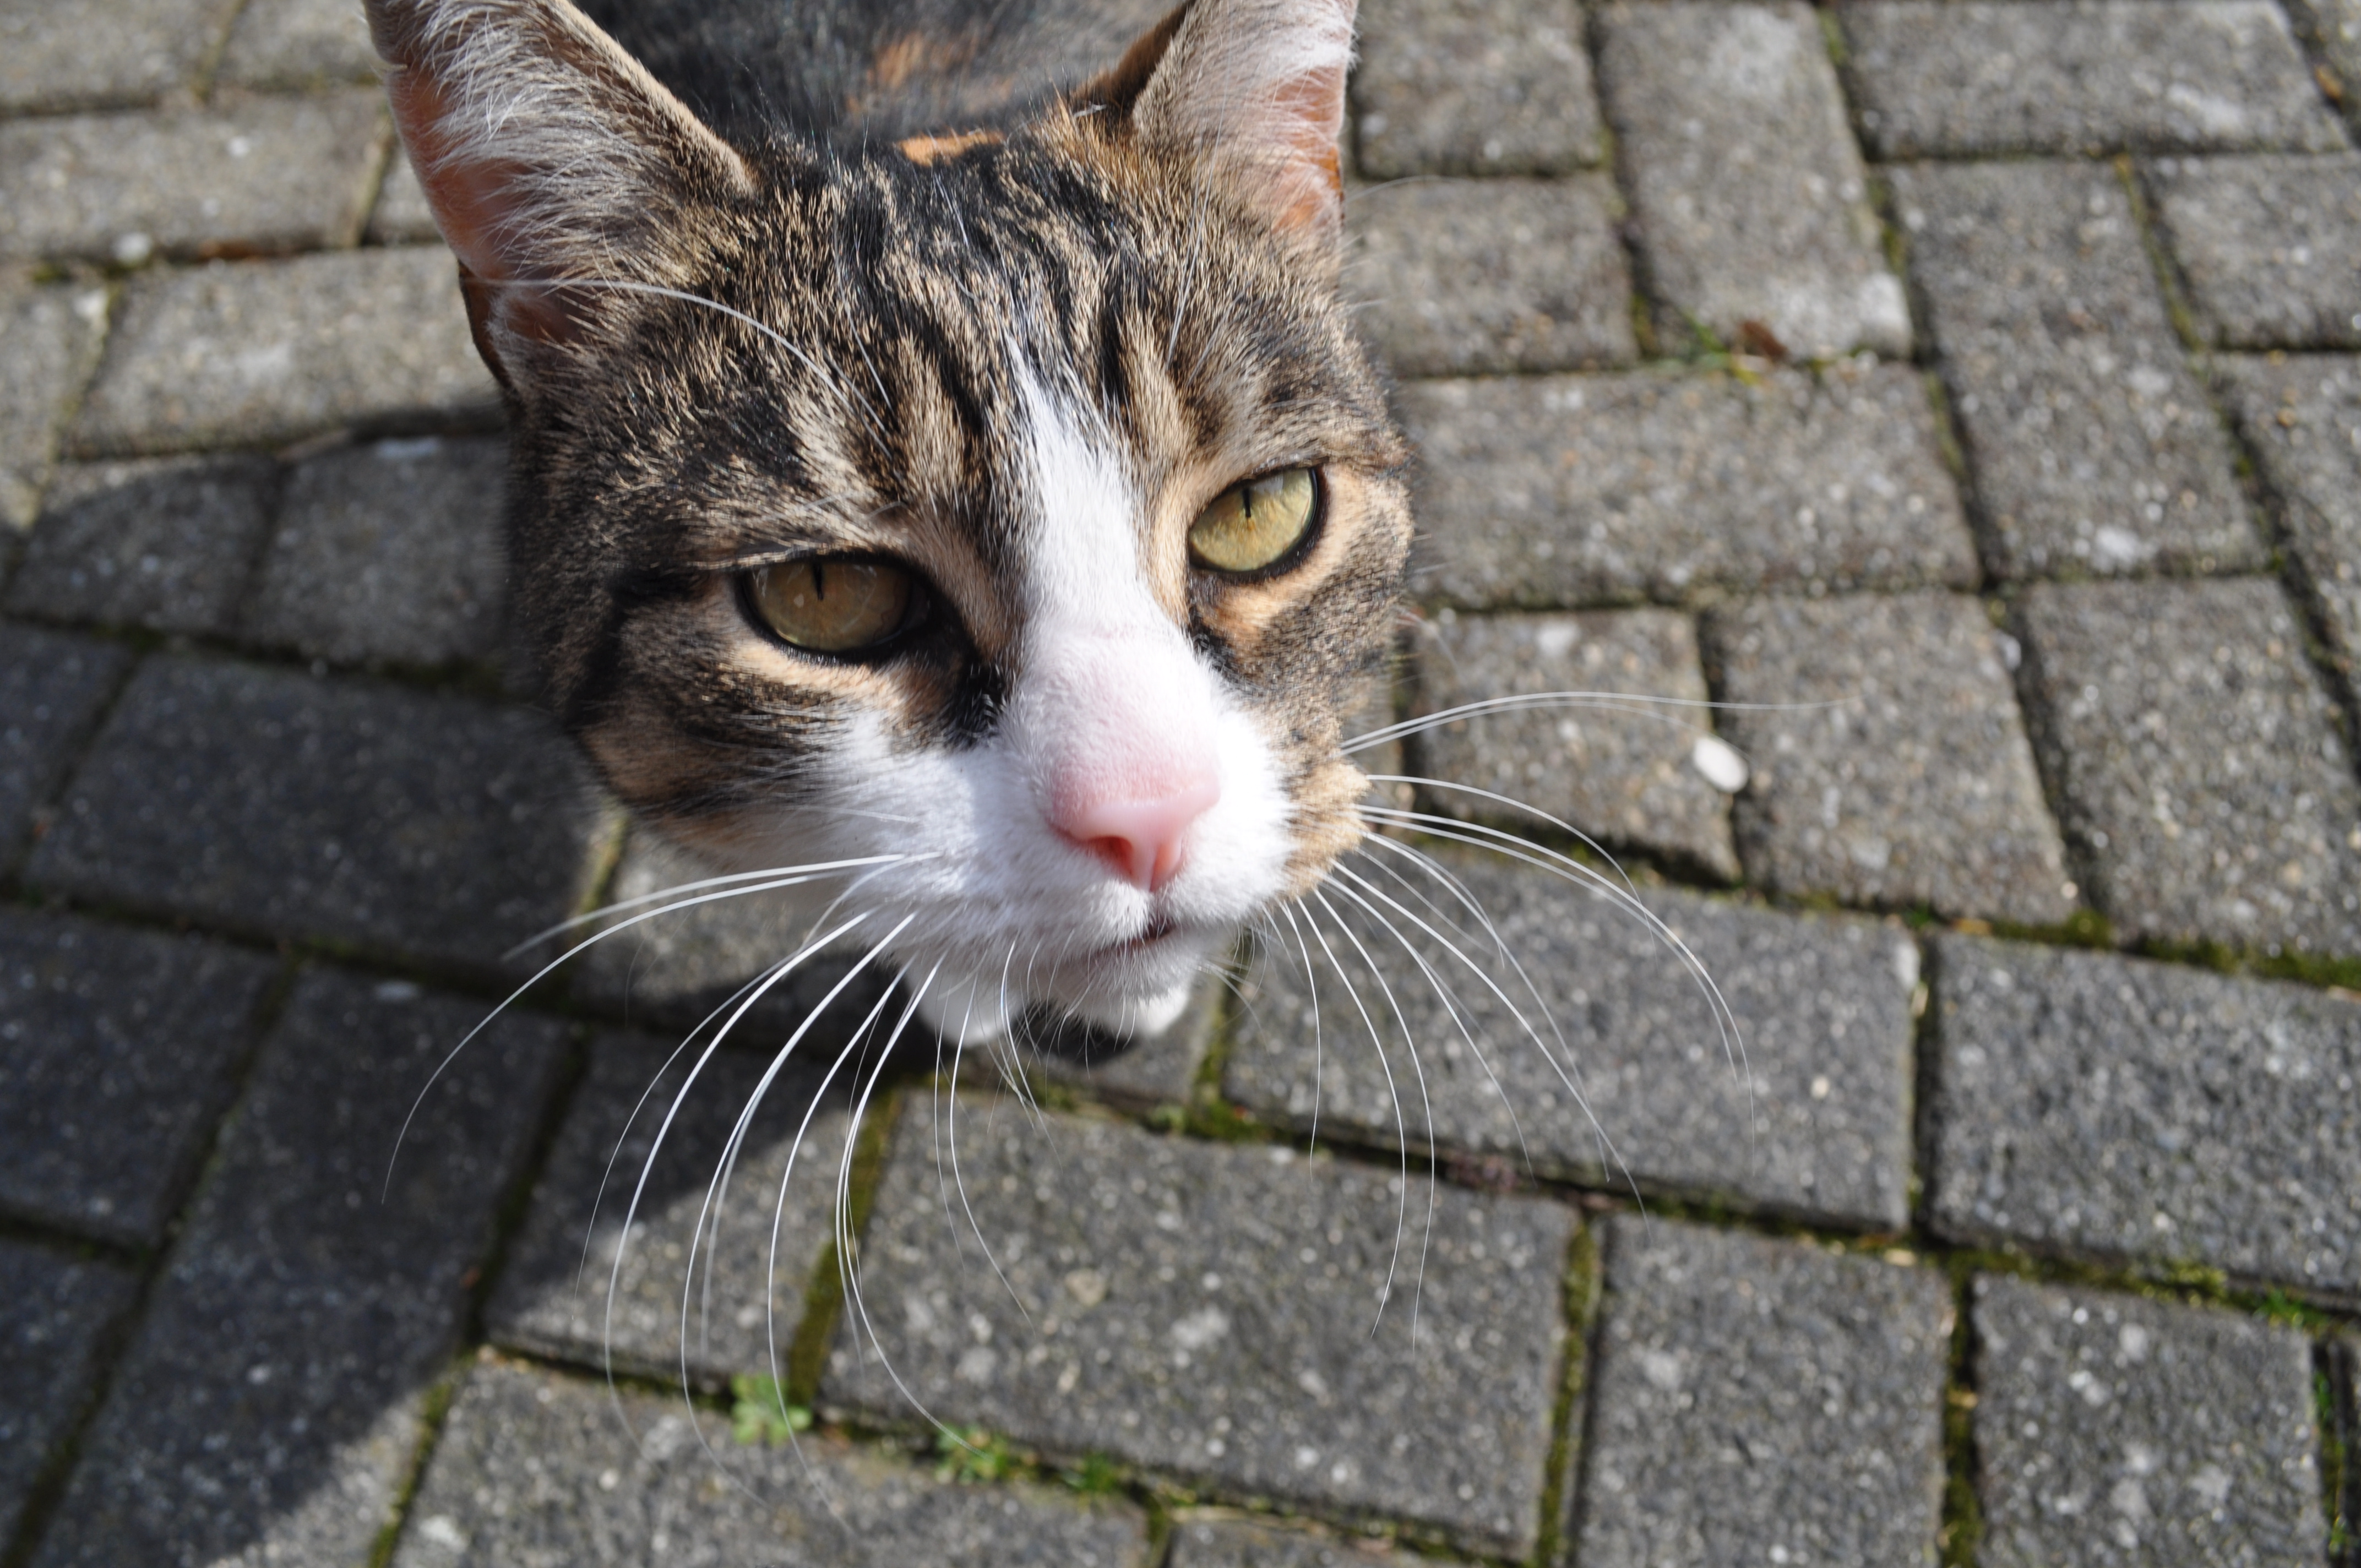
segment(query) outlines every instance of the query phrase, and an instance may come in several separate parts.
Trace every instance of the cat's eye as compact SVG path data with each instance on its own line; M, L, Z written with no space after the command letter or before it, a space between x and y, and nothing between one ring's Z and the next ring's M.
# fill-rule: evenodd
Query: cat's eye
M1311 532L1320 512L1320 487L1316 474L1310 468L1290 468L1237 484L1216 498L1191 524L1188 536L1191 556L1197 565L1223 573L1246 574L1263 572L1283 561Z
M755 568L745 577L748 602L765 627L794 647L822 653L850 654L878 645L916 623L924 614L927 592L914 573L893 563L850 557L807 557Z

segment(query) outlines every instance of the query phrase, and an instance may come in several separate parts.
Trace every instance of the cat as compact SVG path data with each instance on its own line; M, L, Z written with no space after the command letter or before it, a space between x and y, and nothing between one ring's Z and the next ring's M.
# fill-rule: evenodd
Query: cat
M1342 127L1354 0L1189 0L1161 18L1122 4L995 0L367 0L399 131L458 268L474 340L503 391L514 450L509 531L514 609L553 711L636 818L716 869L701 897L810 882L830 894L833 929L906 978L918 1015L955 1042L996 1038L1029 1006L1127 1036L1166 1027L1242 927L1314 887L1366 831L1343 725L1395 636L1411 533L1406 444L1340 291Z

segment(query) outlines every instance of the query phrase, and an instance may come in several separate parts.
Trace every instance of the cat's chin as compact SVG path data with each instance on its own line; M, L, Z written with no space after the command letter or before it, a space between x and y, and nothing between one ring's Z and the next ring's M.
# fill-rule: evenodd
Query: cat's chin
M1121 962L1116 974L1090 974L1072 987L1053 983L1022 995L999 976L947 981L939 975L921 995L917 1014L946 1042L960 1045L984 1043L1007 1036L1016 1016L1030 1007L1042 1007L1119 1041L1150 1038L1170 1027L1188 1007L1204 956L1204 943L1178 933L1157 944L1165 949L1148 962Z

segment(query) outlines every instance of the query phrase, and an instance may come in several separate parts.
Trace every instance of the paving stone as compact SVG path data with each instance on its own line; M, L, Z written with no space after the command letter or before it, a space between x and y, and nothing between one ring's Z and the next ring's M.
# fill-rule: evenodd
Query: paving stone
M1928 319L1981 497L1987 553L1995 576L2254 568L2264 559L2234 477L2225 437L2169 326L2127 197L2108 169L2093 166L2004 162L1968 167L1916 167L1892 171L1916 282L1929 302Z
M257 1012L277 966L266 958L201 940L129 930L55 914L0 909L0 1206L20 1216L132 1246L157 1243L236 1089L236 1075L252 1045Z
M372 86L317 96L234 99L217 108L161 114L124 113L30 120L0 126L0 255L32 258L78 257L137 264L159 250L172 255L266 253L349 244L358 236L368 186L382 151L383 90Z
M2326 610L2332 639L2347 660L2361 658L2361 360L2323 356L2269 360L2226 356L2216 364L2226 383L2229 402L2274 498L2280 525Z
M2279 8L2264 0L2191 0L2163 6L2138 0L2069 0L2030 7L2004 0L1866 0L1841 8L1851 78L1866 139L1879 158L2114 151L2332 150L2345 146Z
M92 1389L100 1343L135 1297L137 1280L130 1272L102 1262L78 1261L22 1243L0 1241L0 1539L13 1538L33 1487Z
M64 5L54 0L0 0L0 114L21 114L147 103L190 85L211 54L237 8L237 0L86 0Z
M276 89L314 87L335 82L372 82L379 65L362 8L341 0L250 0L239 13L222 61L221 80L236 85Z
M1413 588L1421 597L1466 608L1553 608L1601 600L1683 598L1714 588L1973 586L1977 566L1952 483L1943 466L1923 386L1908 368L1847 363L1816 378L1781 370L1748 386L1734 378L1653 374L1442 382L1404 387L1398 400L1422 453L1417 503L1427 538Z
M1433 1560L1383 1549L1380 1543L1367 1540L1347 1540L1316 1530L1236 1519L1185 1516L1175 1524L1170 1568L1419 1568Z
M1813 11L1797 0L1776 5L1662 3L1612 4L1602 9L1601 82L1633 209L1645 283L1659 307L1659 334L1676 352L1690 342L1692 323L1730 345L1741 341L1742 323L1755 322L1793 354L1823 359L1862 348L1894 357L1908 354L1912 333L1904 291L1883 259L1879 226L1867 201L1866 174L1846 118L1841 93Z
M2353 1087L2361 1078L2361 1003L2298 985L2243 980L2117 956L1948 937L1939 939L1930 1216L1948 1236L2007 1241L2081 1256L2202 1264L2237 1276L2345 1295L2361 1294L2361 1198L2349 1177L2361 1164L2361 1119Z
M366 233L370 244L388 246L440 243L441 236L421 185L404 152L398 145L390 158L382 185Z
M1629 270L1615 225L1620 201L1604 175L1561 181L1492 180L1409 182L1356 191L1349 212L1356 246L1347 276L1352 291L1370 302L1361 316L1371 340L1396 372L1405 376L1550 370L1631 363L1639 356L1631 321Z
M536 715L367 683L322 681L301 674L207 658L160 657L141 668L68 790L59 825L40 843L27 875L38 885L276 935L313 936L491 970L506 948L569 915L584 890L598 815L573 759Z
M1715 754L1703 705L1708 697L1693 622L1675 611L1641 609L1550 615L1458 616L1446 609L1426 624L1422 647L1419 713L1429 716L1497 697L1556 693L1610 694L1596 703L1535 705L1456 720L1419 733L1417 773L1444 784L1427 786L1431 808L1455 817L1489 820L1517 833L1544 828L1535 817L1453 784L1521 801L1603 843L1644 849L1695 864L1727 881L1738 875L1726 795L1708 782L1697 764L1700 743Z
M1977 1561L1999 1568L2066 1563L2108 1568L2117 1565L2309 1565L2320 1563L2324 1530L2319 1509L2309 1346L2300 1332L2222 1310L1982 1276L1974 1282L1977 1484L1985 1525Z
M592 1568L652 1562L700 1565L758 1563L781 1568L899 1568L917 1563L955 1563L980 1568L1147 1568L1146 1518L1128 1503L1082 1504L1035 1485L964 1486L938 1480L899 1455L807 1433L796 1451L733 1446L720 1420L700 1421L680 1403L493 1362L478 1366L460 1390L394 1560L397 1568Z
M35 824L34 813L62 780L75 751L131 661L128 651L110 643L13 625L0 625L0 866L11 862Z
M338 424L481 424L492 417L496 390L470 340L448 251L419 246L149 273L131 281L110 349L68 443L81 455L281 443Z
M1850 904L1931 906L1946 914L1993 916L2026 924L2053 924L2072 913L2059 835L2047 807L1999 639L1976 598L1926 592L1908 596L1752 600L1708 613L1704 630L1729 709L1717 716L1731 743L1753 761L1752 781L1735 809L1740 846L1752 877L1772 889L1834 893Z
M2082 851L2094 900L2127 935L2361 954L2361 797L2332 707L2305 659L2303 632L2270 580L2242 581L2039 587L2026 598L2023 615L2036 669L2028 697L2065 830Z
M1361 12L1360 60L1351 85L1356 115L1356 163L1365 177L1381 179L1420 174L1558 174L1601 160L1602 132L1583 41L1584 19L1574 0L1374 0Z
M501 649L506 568L501 536L508 456L504 439L427 437L385 441L345 448L298 464L290 474L276 535L263 557L259 586L242 627L248 639L338 663L382 663L420 666L495 659Z
M2329 157L2270 156L2229 159L2158 160L2147 170L2160 225L2178 260L2195 312L2209 340L2229 347L2361 348L2361 270L2352 260L2361 250L2361 153Z
M828 1404L906 1421L915 1400L939 1420L985 1422L1019 1442L1065 1454L1101 1451L1215 1489L1282 1498L1328 1513L1395 1515L1510 1555L1529 1551L1537 1528L1562 1336L1559 1278L1575 1217L1554 1203L1444 1186L1404 1191L1387 1170L1304 1159L1288 1148L1222 1146L963 1095L934 1105L910 1096L863 1243L862 1288L898 1387L870 1343L841 1331L822 1390ZM963 1207L938 1182L939 1135L947 1180L953 1131Z
M1943 1482L1943 1390L1954 1312L1943 1277L1932 1270L1658 1219L1619 1216L1607 1228L1605 1313L1593 1389L1576 1555L1587 1568L1638 1568L1670 1562L1779 1562L1850 1565L1934 1563Z
M589 1077L576 1094L486 1318L495 1342L592 1366L677 1381L686 1374L699 1388L725 1387L731 1374L772 1372L774 1347L782 1362L802 1320L806 1286L830 1232L836 1185L851 1123L841 1093L816 1102L819 1073L791 1071L770 1089L747 1131L718 1216L707 1205L733 1129L768 1063L750 1053L720 1052L687 1084L700 1052L636 1036L605 1036L593 1047ZM618 1269L617 1248L636 1189L641 1200ZM804 1136L786 1192L789 1154L800 1131ZM683 1339L683 1298L693 1290L687 1340ZM660 1128L664 1145L653 1167L647 1164Z
M20 529L32 522L71 402L97 363L105 327L108 302L105 290L80 285L27 287L20 275L0 269L0 358L10 369L0 380L0 521Z
M479 1036L434 1084L392 1158L405 1112L442 1060L483 1014L482 1003L421 993L416 986L315 970L298 983L125 1360L34 1563L93 1565L362 1562L409 1473L423 1429L427 1391L456 1347L474 1277L492 1243L495 1215L525 1163L563 1052L564 1027L550 1019L509 1018Z
M138 627L168 632L211 633L225 631L253 570L278 489L277 468L265 459L234 457L126 461L69 466L58 475L5 595L6 609L26 617Z
M1873 1229L1900 1229L1907 1215L1911 992L1917 979L1916 950L1899 928L1865 920L1774 914L1651 886L1638 896L1694 953L1727 1001L1739 1031L1727 1044L1708 998L1675 953L1620 904L1499 858L1437 852L1433 859L1489 916L1488 930L1433 877L1398 883L1369 865L1366 896L1411 939L1425 970L1336 890L1314 936L1260 948L1243 989L1224 1092L1265 1118L1319 1137L1428 1146L1551 1176ZM1441 946L1444 936L1468 958L1463 964ZM1451 1008L1435 995L1439 981L1455 995Z

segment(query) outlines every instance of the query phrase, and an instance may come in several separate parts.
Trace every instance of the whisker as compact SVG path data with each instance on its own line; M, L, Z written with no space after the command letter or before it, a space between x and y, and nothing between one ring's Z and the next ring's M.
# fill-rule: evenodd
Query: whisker
M439 1061L412 1102L390 1152L380 1201L390 1192L390 1181L408 1131L430 1092L461 1052L522 996L566 962L589 948L646 920L717 899L729 898L770 890L771 886L795 886L811 878L799 874L774 883L730 889L643 912L590 936L543 967L494 1007ZM751 873L768 877L774 872Z
M1678 958L1708 1002L1730 1068L1742 1076L1748 1091L1750 1139L1753 1136L1754 1092L1738 1020L1708 970L1686 942L1632 893L1618 887L1592 869L1561 853L1482 824L1464 823L1426 813L1406 812L1364 806L1364 814L1387 816L1406 822L1430 836L1488 850L1595 891L1634 916Z
M1397 1274L1407 1218L1409 1143L1397 1085L1381 1036L1352 978L1337 958L1308 905L1303 911L1312 937L1318 941L1361 1016L1386 1080L1394 1111L1400 1160L1397 1229L1385 1283L1370 1332L1373 1337L1385 1305L1390 1300ZM1344 927L1333 906L1314 888L1309 896L1320 902L1342 932Z
M1620 861L1589 835L1542 809L1510 796L1479 787L1421 775L1392 774L1368 775L1372 783L1402 783L1474 795L1512 807L1571 837L1606 861L1629 889L1634 886ZM1374 809L1399 809L1379 806Z
M683 883L615 902L556 924L515 945L501 955L503 961L565 932L632 908L670 898L675 894L727 886L752 893L769 889L745 889L741 884L771 878L794 878L798 880L779 885L799 885L802 881L816 880L837 872L888 865L908 860L934 858L931 854L915 855L897 853L714 876ZM696 901L686 901L676 907L686 907Z
M1455 720L1490 713L1538 707L1579 707L1626 714L1660 722L1674 722L1654 708L1692 708L1717 711L1771 712L1811 711L1843 707L1856 698L1790 703L1743 703L1708 699L1675 698L1630 693L1564 691L1501 696L1473 701L1382 727L1345 740L1340 750L1348 754L1430 729Z
M1342 886L1339 891L1386 928L1428 981L1509 1113L1520 1150L1529 1172L1533 1168L1530 1149L1515 1105L1477 1042L1450 990L1417 948L1362 894ZM1362 887L1411 921L1482 979L1481 971L1450 943L1419 918L1340 864L1334 873ZM1540 1047L1538 1036L1503 995L1502 999Z
M1318 1001L1316 976L1304 943L1302 927L1296 918L1294 902L1290 901L1279 906L1287 916L1303 961L1307 994L1312 1008L1315 1049L1313 1097L1306 1149L1307 1157L1316 1150L1317 1131L1322 1102L1324 1065L1324 1044Z

